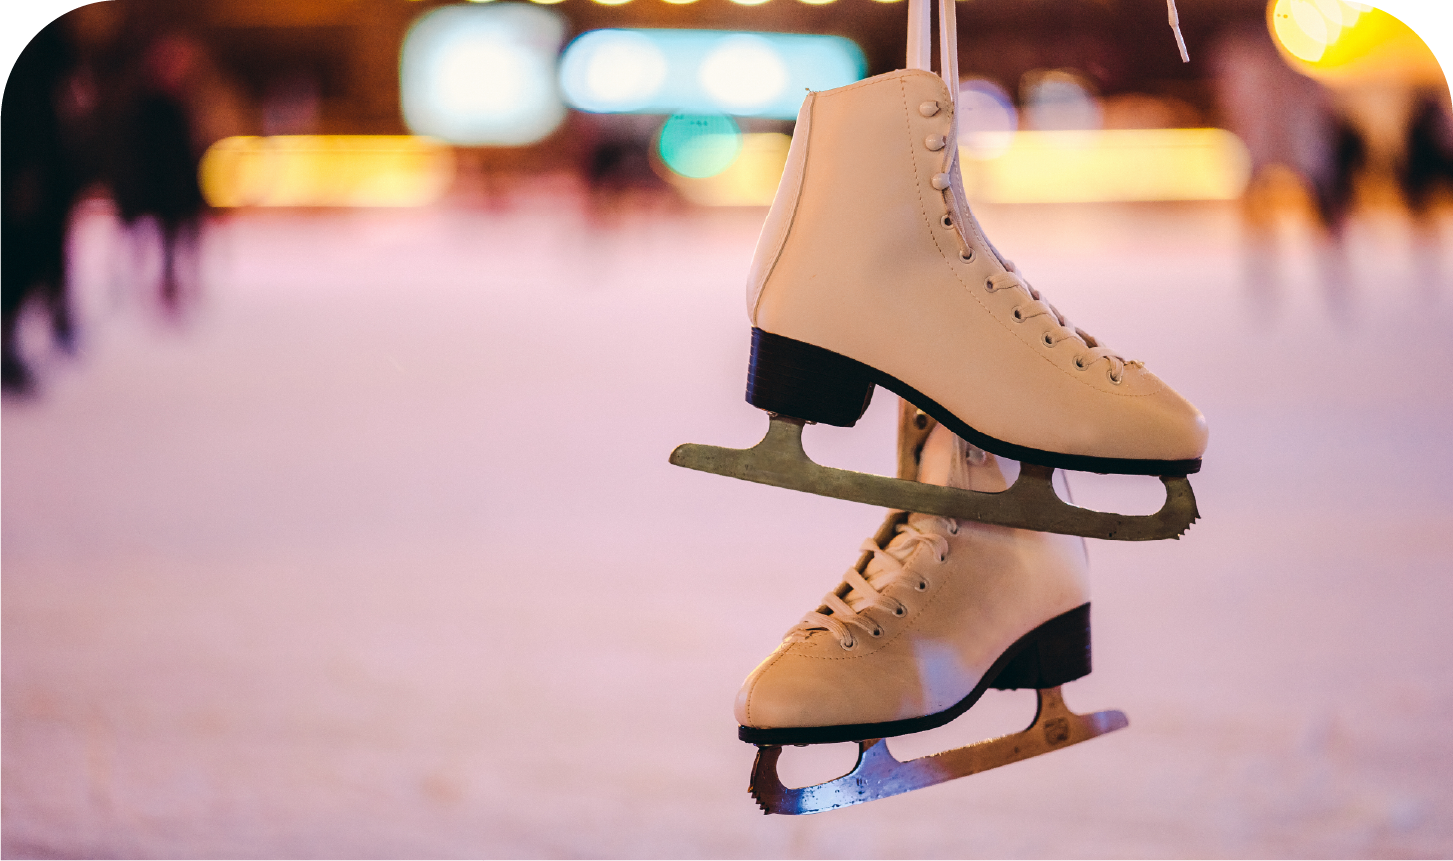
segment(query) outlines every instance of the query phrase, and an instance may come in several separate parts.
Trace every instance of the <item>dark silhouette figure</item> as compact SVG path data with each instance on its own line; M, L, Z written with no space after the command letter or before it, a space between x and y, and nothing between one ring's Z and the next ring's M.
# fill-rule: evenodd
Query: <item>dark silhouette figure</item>
M163 241L161 298L167 311L178 312L181 299L177 267L178 250L193 248L205 204L198 180L199 155L193 141L192 126L182 90L196 60L193 44L179 37L165 37L154 42L144 54L134 90L120 103L108 179L120 217L128 226L145 217L155 218Z
M1415 216L1425 217L1438 187L1453 180L1453 120L1436 95L1429 93L1421 96L1412 111L1406 136L1406 150L1399 177L1408 204Z
M19 354L16 338L18 320L32 299L45 302L57 343L67 351L73 346L74 332L68 298L65 241L70 211L84 183L61 110L76 69L76 58L59 19L39 32L20 54L6 86L0 111L0 171L3 175L3 225L0 230L0 286L3 292L3 388L6 393L25 394L34 390L34 377Z

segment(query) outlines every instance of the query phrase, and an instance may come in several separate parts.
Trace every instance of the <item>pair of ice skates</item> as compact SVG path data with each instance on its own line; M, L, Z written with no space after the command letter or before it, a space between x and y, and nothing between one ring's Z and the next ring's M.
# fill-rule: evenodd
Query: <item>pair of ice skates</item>
M941 73L931 73L929 0L910 0L908 68L805 97L784 172L752 265L747 307L754 327L746 399L772 416L765 440L748 451L683 444L670 457L679 466L895 509L842 582L747 679L735 705L742 739L760 747L750 791L768 813L811 813L898 794L1061 748L1128 725L1120 711L1080 716L1066 710L1058 687L1090 672L1089 601L1084 536L1132 541L1178 537L1198 517L1187 475L1198 470L1208 435L1202 414L1137 362L1126 360L1068 322L985 238L966 201L958 166L954 0L939 0ZM854 425L877 385L903 396L897 479L824 468L807 459L800 440L804 424ZM988 688L1027 688L1039 691L1039 714L1024 732L904 763L893 760L882 739L944 725L971 707ZM1054 469L1159 476L1167 489L1166 505L1153 516L1124 516L1073 507L1055 490ZM858 741L860 761L850 774L817 786L789 790L774 769L783 745ZM1011 487L1001 457L1022 463Z

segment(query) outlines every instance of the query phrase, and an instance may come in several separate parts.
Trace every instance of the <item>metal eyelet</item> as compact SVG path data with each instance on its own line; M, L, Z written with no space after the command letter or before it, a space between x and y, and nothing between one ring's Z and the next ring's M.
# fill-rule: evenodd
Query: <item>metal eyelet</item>
M1085 370L1087 367L1084 360L1084 356L1075 356L1074 363L1077 369L1081 370Z
M946 562L947 557L947 553L941 553L938 557L938 563L942 563Z
M941 219L941 223L944 228L952 228L953 226L952 216L946 213Z
M841 646L845 651L853 649L856 644L855 638L849 638L842 642Z
M1123 382L1123 372L1121 377L1116 377L1111 370L1107 369L1107 376L1111 383L1118 386Z
M870 632L872 637L876 638L881 637L883 633L882 627L879 627Z
M972 262L974 258L974 254L971 249L966 255L961 251L960 257L961 261L967 263Z
M995 288L991 278L985 280L985 287L986 291L991 293L995 292Z
M926 580L920 580L915 586L916 591L922 592L927 590L929 585Z
M1050 333L1046 332L1042 337L1042 341L1047 347L1051 347L1055 346L1055 342L1052 337Z
M951 521L949 528L950 535L957 535L959 532L959 524L955 521Z
M1012 312L1012 317L1015 322L1023 322L1025 318L1023 316L1021 306L1016 306Z
M900 604L893 611L893 615L897 617L902 617L906 615L906 608Z

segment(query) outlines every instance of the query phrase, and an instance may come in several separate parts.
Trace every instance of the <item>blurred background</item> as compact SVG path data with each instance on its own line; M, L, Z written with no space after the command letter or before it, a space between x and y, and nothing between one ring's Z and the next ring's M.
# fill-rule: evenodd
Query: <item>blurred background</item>
M1195 485L1204 518L1180 542L1093 543L1097 672L1065 689L1073 709L1123 708L1132 726L1102 740L920 792L820 816L763 818L745 791L754 749L736 740L731 705L740 681L841 576L881 513L859 506L673 469L665 458L682 441L749 446L767 422L741 399L749 333L742 306L747 265L781 171L802 91L834 87L902 66L907 2L867 0L190 0L110 0L71 11L34 36L9 75L3 106L3 855L7 857L779 856L784 857L1446 857L1453 852L1453 744L1445 730L1453 702L1453 491L1453 338L1453 124L1443 72L1421 39L1387 11L1339 0L1179 0L1191 63L1181 64L1161 0L960 0L958 10L965 184L989 235L1075 323L1166 378L1209 416L1213 441ZM897 404L883 392L857 429L811 428L806 446L821 463L891 473ZM1033 715L1032 693L994 692L959 722L892 743L901 758L1020 729ZM1074 474L1079 501L1131 513L1158 507L1157 481ZM851 745L788 751L783 778L801 785L846 771Z

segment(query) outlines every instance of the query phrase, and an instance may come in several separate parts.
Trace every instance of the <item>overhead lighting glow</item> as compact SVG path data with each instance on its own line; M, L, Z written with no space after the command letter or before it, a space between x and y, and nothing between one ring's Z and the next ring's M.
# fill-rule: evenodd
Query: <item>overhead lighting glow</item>
M860 80L867 70L863 54L854 42L838 36L665 29L606 29L587 32L567 46L560 65L560 84L568 103L581 110L599 113L696 114L722 114L794 119L806 90L827 90Z
M743 115L753 115L780 98L788 83L788 72L780 53L764 38L748 33L723 38L702 61L698 71L699 82L708 94L728 112Z
M961 146L961 161L966 191L972 199L1002 203L1209 200L1227 200L1239 197L1249 177L1250 161L1243 143L1230 132L1212 128L1078 131L1019 131L1003 154L990 159L976 158L973 152Z
M199 179L206 200L213 207L416 207L434 202L448 189L455 175L454 150L440 141L420 137L398 136L302 135L262 137L228 137L210 146L200 162Z
M1394 81L1400 86L1441 87L1447 84L1438 61L1422 38L1399 19L1380 9L1344 0L1269 0L1267 11L1269 28L1283 55L1293 67L1304 73L1333 85L1346 81Z
M530 144L552 133L566 114L555 85L555 56L563 36L563 24L554 12L520 3L485 6L447 6L424 14L410 29L403 44L400 63L400 87L404 118L411 130L457 144L515 146Z

